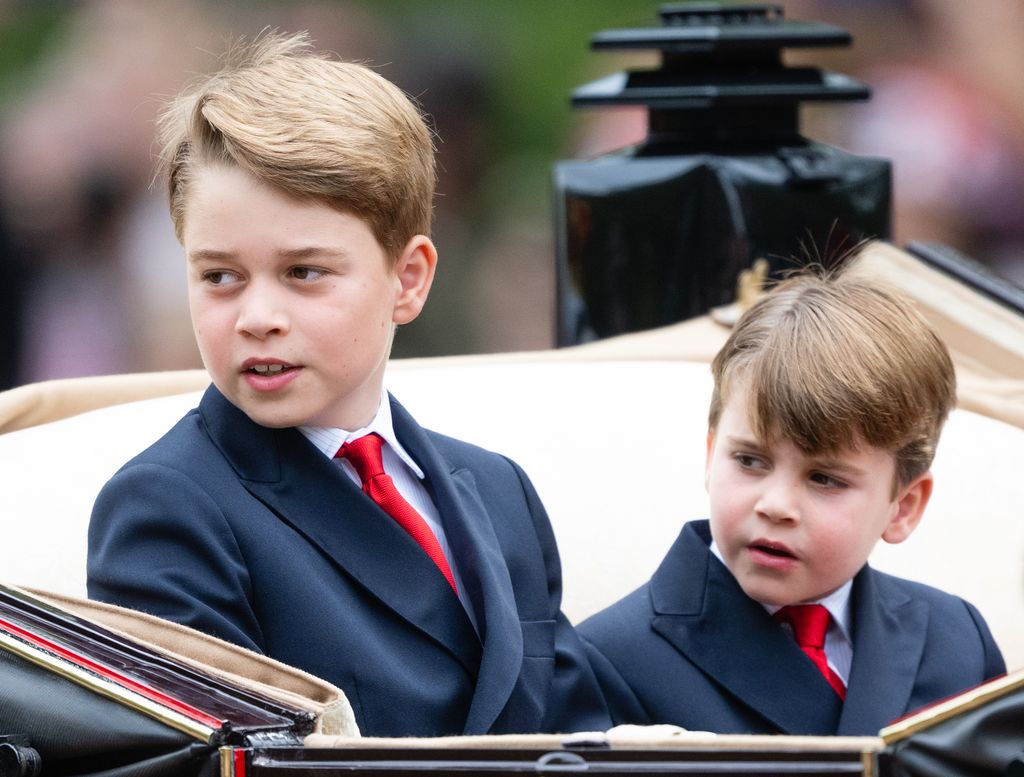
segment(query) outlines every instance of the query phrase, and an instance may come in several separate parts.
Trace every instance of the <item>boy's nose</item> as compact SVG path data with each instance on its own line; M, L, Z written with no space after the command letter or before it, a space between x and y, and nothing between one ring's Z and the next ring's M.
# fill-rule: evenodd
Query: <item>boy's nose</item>
M798 521L800 517L799 498L799 488L795 487L788 479L780 477L768 477L764 482L764 486L755 505L756 512L763 517L774 522L791 522Z
M236 333L263 339L269 336L287 334L289 327L289 318L285 308L277 296L268 290L257 288L247 289L241 303L236 322Z

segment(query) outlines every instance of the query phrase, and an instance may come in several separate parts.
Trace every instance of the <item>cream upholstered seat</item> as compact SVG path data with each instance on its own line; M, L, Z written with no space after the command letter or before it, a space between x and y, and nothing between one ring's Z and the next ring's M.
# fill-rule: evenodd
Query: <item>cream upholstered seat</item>
M708 362L728 333L704 317L671 327L559 351L394 361L387 384L422 424L502 452L517 460L531 476L551 516L562 555L566 614L576 622L646 581L685 521L706 515L703 475L707 408L711 385ZM910 294L930 283L943 292L919 299L922 309L951 344L960 382L960 407L950 418L934 465L936 492L920 529L902 546L879 546L871 560L878 568L945 588L974 602L987 618L1011 669L1024 666L1024 527L1024 480L1019 473L1019 451L1024 449L1024 330L1019 319L939 279L930 279L911 257L882 245L863 262L864 271L902 273ZM92 502L101 485L123 462L154 440L197 402L207 375L196 372L90 379L29 387L0 395L0 429L16 429L0 435L0 470L5 474L4 541L0 549L0 582L84 596L86 528ZM638 493L618 463L625 448L647 451L646 482L662 485Z

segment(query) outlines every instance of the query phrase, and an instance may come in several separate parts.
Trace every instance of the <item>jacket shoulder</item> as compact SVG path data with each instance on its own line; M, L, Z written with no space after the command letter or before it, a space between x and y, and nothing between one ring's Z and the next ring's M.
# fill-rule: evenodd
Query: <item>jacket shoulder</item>
M151 465L175 470L198 477L209 470L211 458L220 456L204 426L201 416L197 408L193 408L158 439L123 464L118 470L118 474L142 465Z
M965 607L975 609L966 600L954 594L924 583L901 577L872 568L870 572L874 583L880 595L903 597L925 602L930 607L944 613L964 612Z
M948 662L945 667L951 671L952 666L978 660L983 666L977 682L1005 672L1005 664L999 649L984 618L977 608L964 598L929 585L875 570L869 569L873 588L877 596L892 603L914 602L927 608L928 613L926 641L928 654L945 655Z
M629 650L641 636L649 632L651 619L654 615L650 595L649 581L617 601L587 618L578 625L577 629L584 638L600 650L616 653L620 650Z

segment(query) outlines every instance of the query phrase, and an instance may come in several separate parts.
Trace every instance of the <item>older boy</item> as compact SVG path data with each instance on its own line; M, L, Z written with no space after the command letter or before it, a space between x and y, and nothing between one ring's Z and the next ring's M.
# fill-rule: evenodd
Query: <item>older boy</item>
M667 723L714 732L869 735L900 715L1005 672L1003 661L983 619L971 605L949 594L872 570L865 562L877 540L901 543L919 523L932 490L930 466L942 426L955 400L955 377L947 349L902 296L848 273L803 276L784 282L743 316L712 365L715 385L710 409L706 477L711 519L687 524L648 584L579 626L617 723Z
M560 567L550 523L525 474L509 459L423 429L382 387L395 326L414 320L427 299L437 259L429 234L435 169L431 136L419 112L398 88L366 68L313 55L305 38L270 35L171 104L162 126L172 219L186 254L190 306L197 342L213 383L198 406L159 441L122 468L98 496L89 530L89 596L142 610L191 626L319 675L346 690L363 734L416 736L602 728L608 716L578 638L560 611Z

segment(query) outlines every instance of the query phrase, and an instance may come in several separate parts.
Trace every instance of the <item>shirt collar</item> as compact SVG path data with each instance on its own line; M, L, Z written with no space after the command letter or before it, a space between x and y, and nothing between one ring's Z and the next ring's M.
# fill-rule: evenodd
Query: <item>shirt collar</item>
M351 432L340 428L311 426L299 426L299 431L319 450L327 457L333 459L342 445L351 440L373 433L380 435L387 444L412 471L421 480L425 478L425 474L400 443L394 431L390 401L386 389L382 388L381 397L376 414L368 425Z
M846 638L850 640L850 597L852 589L852 579L850 579L833 592L817 600L805 603L810 604L821 604L829 611L833 622L842 632ZM712 540L709 550L717 558L728 568L716 542ZM782 608L778 605L774 605L759 602L771 615Z

